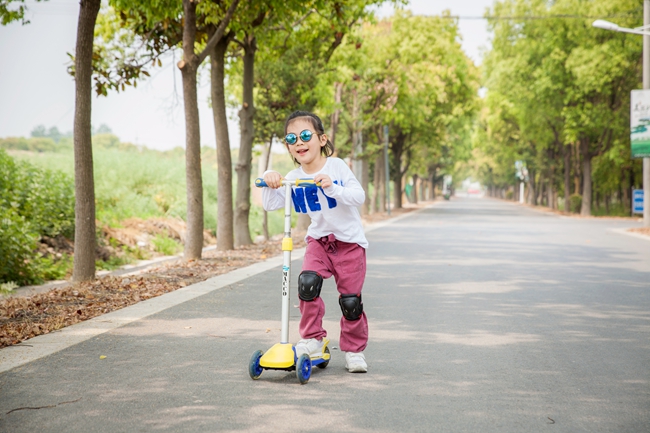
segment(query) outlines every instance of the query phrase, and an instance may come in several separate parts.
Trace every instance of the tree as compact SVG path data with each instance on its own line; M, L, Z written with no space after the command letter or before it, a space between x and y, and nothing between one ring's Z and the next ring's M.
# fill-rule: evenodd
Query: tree
M512 176L514 160L525 159L530 173L528 201L533 204L545 202L550 208L555 206L556 191L563 190L566 211L569 206L571 172L582 183L578 191L582 193L582 214L591 215L593 159L609 158L612 162L610 150L618 141L628 141L629 91L638 85L640 74L640 41L612 32L599 32L592 28L589 16L616 17L623 25L634 26L630 19L641 10L637 2L626 0L583 2L575 0L561 0L551 3L541 0L509 0L496 3L492 15L498 17L489 21L495 33L492 49L485 61L488 112L486 116L487 139L481 146L493 154L503 156L493 160L490 173L509 172ZM616 182L609 185L620 183L620 175L614 170ZM545 18L541 19L524 19L527 15ZM616 188L610 185L607 190L611 192ZM609 182L605 179L599 179L604 185ZM585 19L569 17L583 15ZM505 165L497 170L495 165ZM564 176L559 176L562 167ZM602 170L601 176L608 177Z
M101 0L81 0L77 32L74 69L75 85L74 144L75 174L75 234L73 280L78 282L95 278L95 252L96 248L95 217L95 200L91 132L92 78L93 69L92 64L94 31Z
M412 16L409 12L398 12L389 20L383 21L374 26L365 26L363 36L364 48L368 53L371 76L366 72L361 80L373 83L370 87L372 94L367 100L369 108L364 111L364 123L376 131L384 124L389 124L391 163L390 171L394 185L394 203L397 208L402 207L402 178L409 173L426 179L432 151L444 145L455 146L448 140L454 135L449 133L470 120L476 107L478 82L476 69L460 48L457 25L453 21L437 17ZM376 149L380 147L381 141L377 140Z
M228 129L226 104L225 79L225 70L226 54L229 42L232 38L232 32L220 39L214 47L210 55L211 63L211 95L216 141L218 174L217 231L217 250L222 251L234 249L233 214L232 173L231 153Z
M117 11L124 26L142 42L140 51L131 52L116 65L105 68L104 77L108 77L108 87L119 89L136 82L143 75L148 75L144 69L145 65L153 60L158 60L161 55L182 43L183 57L177 64L182 74L186 132L187 233L184 256L187 261L201 258L203 243L203 189L201 173L201 158L197 92L197 72L206 57L214 53L215 48L224 36L240 0L233 0L229 6L224 2L196 2L188 0L182 1L182 12L173 0L151 3L132 2L128 0L113 0L112 4ZM126 52L129 45L127 40L120 40L118 34L114 32L121 44L113 51ZM112 77L110 70L117 70L117 78Z

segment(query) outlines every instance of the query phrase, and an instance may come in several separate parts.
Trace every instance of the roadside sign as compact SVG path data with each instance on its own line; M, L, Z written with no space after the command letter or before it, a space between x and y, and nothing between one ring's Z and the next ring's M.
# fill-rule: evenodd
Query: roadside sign
M643 214L644 206L644 190L640 189L634 189L632 192L632 198L633 202L632 207L633 208L632 213L635 214Z
M633 90L631 93L630 139L631 143L631 158L639 158L650 157L650 90Z

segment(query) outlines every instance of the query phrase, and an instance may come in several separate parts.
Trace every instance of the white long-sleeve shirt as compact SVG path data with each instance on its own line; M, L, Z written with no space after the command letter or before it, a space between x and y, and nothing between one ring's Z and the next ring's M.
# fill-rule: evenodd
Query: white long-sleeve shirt
M317 173L306 174L301 167L294 169L285 176L286 180L311 179L316 175L322 173L329 175L333 182L332 186L324 189L316 186L292 186L292 200L295 212L308 214L312 220L306 235L316 239L333 234L337 240L349 243L355 243L364 248L368 248L368 242L365 236L358 208L365 202L365 193L359 182L345 162L339 158L333 157L328 157L324 167ZM277 189L263 188L263 206L265 210L270 211L284 208L285 202L285 188Z

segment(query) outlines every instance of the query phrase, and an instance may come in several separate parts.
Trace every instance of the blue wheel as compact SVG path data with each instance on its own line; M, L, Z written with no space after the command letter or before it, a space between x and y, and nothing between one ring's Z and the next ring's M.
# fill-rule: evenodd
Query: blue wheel
M263 351L259 350L252 355L250 360L249 367L249 375L253 380L257 380L263 372L263 368L260 365L259 361L263 354Z
M309 379L311 374L312 364L309 355L303 353L298 360L296 366L296 374L298 379L301 384L307 383Z

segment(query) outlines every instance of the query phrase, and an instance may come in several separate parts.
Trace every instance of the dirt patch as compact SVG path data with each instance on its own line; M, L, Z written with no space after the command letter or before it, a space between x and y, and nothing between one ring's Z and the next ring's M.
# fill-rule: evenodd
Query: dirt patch
M136 247L145 249L151 252L155 252L152 240L158 236L168 237L177 241L183 244L185 241L187 228L185 221L180 219L164 218L153 218L145 220L138 218L130 218L121 222L121 228L114 228L106 226L101 228L102 236L107 240L109 244L116 244L120 246ZM216 243L216 239L207 229L204 233L204 246Z
M633 228L627 230L630 232L650 236L650 227L644 227L640 228Z
M269 240L228 251L211 250L204 253L202 259L188 262L182 260L149 269L141 274L121 277L109 276L82 283L77 283L27 297L10 297L0 301L0 347L15 345L30 338L55 331L71 325L178 289L267 259L281 254L281 234ZM146 242L146 236L155 235L156 230L166 231L170 237L178 235L180 239L184 239L184 224L175 226L167 220L133 220L125 223L123 229L112 230L106 234L128 245L135 245L139 242ZM430 203L424 203L417 205L408 205L402 209L393 210L390 215L379 213L364 217L364 223L369 224L396 217L421 208ZM293 232L294 248L298 249L304 247L304 234ZM211 243L216 243L213 237Z

